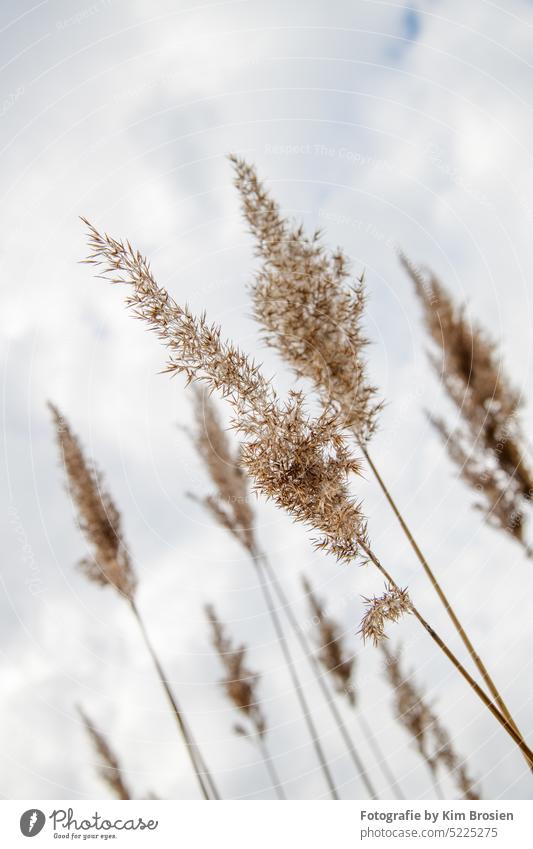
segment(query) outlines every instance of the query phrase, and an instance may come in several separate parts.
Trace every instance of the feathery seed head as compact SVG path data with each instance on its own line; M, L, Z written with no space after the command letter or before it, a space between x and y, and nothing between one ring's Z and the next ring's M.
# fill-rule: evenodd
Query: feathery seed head
M267 728L266 719L261 709L257 691L259 680L259 675L249 670L246 665L247 648L243 645L235 646L218 618L212 605L206 605L205 612L211 627L212 637L212 643L224 667L226 673L222 683L228 697L239 711L243 713L252 724L257 734L262 737L266 732ZM235 729L237 734L243 732L242 726L238 725Z
M102 734L80 706L76 706L79 713L96 752L100 756L101 762L98 768L98 772L103 781L105 782L116 797L121 800L128 800L132 798L129 790L124 781L123 774L117 758L108 743L104 735Z
M482 328L468 320L464 305L457 305L440 281L430 272L424 273L401 254L400 260L414 284L417 296L422 305L426 328L434 344L436 353L430 355L431 362L448 396L459 412L464 426L451 433L441 420L429 417L444 440L451 459L459 468L461 476L477 492L484 493L481 507L488 522L506 531L529 551L524 535L522 502L533 499L533 474L525 459L524 440L519 418L522 400L503 370L501 357L496 345Z
M216 489L216 494L197 499L214 517L220 525L230 531L249 552L253 552L255 548L254 529L254 514L250 504L247 477L242 467L240 451L233 452L226 432L221 425L214 403L205 389L195 387L194 400L195 430L193 436L194 444Z
M413 738L419 753L423 757L431 771L435 773L439 764L443 765L454 779L464 799L475 800L480 798L475 789L475 783L468 774L465 763L455 750L450 736L432 707L414 682L413 677L402 669L402 657L400 648L393 652L386 642L381 642L380 647L385 659L385 674L394 691L396 714L399 721Z
M309 581L303 576L302 585L316 624L319 649L318 657L322 665L334 682L337 692L345 694L351 704L355 705L355 692L352 681L355 658L347 654L343 643L343 638L338 625L327 613L322 603L313 590Z
M85 558L79 564L89 579L99 584L112 586L129 599L133 599L137 581L123 536L121 524L121 516L111 497L105 488L100 473L87 462L78 439L71 430L69 425L56 406L49 403L58 443L68 480L68 490L77 508L79 525L92 549L92 558Z
M243 213L256 242L256 251L262 262L252 286L254 316L263 328L267 344L277 349L283 358L290 363L298 376L310 379L325 404L339 413L344 427L353 429L362 441L367 441L374 431L381 404L376 401L376 389L367 382L364 349L368 343L362 331L361 323L365 305L365 294L363 277L349 284L350 262L340 249L328 255L322 244L319 231L307 237L301 225L297 226L282 216L279 206L270 196L258 178L255 169L240 158L232 156L236 185L241 198Z
M384 593L380 596L375 596L371 598L364 598L367 610L362 620L360 630L364 641L370 640L376 645L386 638L385 629L386 622L397 622L403 615L411 612L411 604L407 589L402 589L387 585Z
M205 316L198 318L175 302L166 291L158 287L144 258L129 245L100 234L89 224L89 243L93 252L89 261L103 267L103 276L115 283L126 284L131 288L127 301L136 316L146 321L170 352L166 372L183 372L189 381L202 380L210 391L216 389L232 404L234 415L232 425L242 437L241 461L243 466L254 480L255 488L291 514L295 521L302 522L321 533L317 546L328 550L340 559L352 559L358 552L358 540L366 539L366 524L360 508L349 496L347 483L348 473L360 471L342 437L337 418L326 411L314 421L305 414L303 396L292 392L286 404L281 404L271 383L263 375L257 365L230 343L222 341L219 327L207 325Z

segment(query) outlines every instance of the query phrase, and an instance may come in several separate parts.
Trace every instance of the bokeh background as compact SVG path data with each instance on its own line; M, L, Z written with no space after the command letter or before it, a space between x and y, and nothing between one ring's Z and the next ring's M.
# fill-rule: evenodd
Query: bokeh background
M514 544L484 525L425 418L424 409L449 412L427 361L419 307L396 257L399 244L415 262L428 263L502 345L507 369L523 394L531 396L533 9L531 2L334 0L330 2L139 0L4 1L0 8L1 251L3 367L2 608L0 619L2 660L1 793L6 798L99 798L108 794L94 773L95 758L73 706L80 701L113 743L139 798L149 790L169 799L196 796L185 755L129 611L116 595L89 584L75 567L86 552L59 466L46 400L56 401L99 465L123 514L127 537L140 579L139 606L224 796L231 798L272 798L272 789L252 746L233 734L234 713L217 685L222 672L210 647L202 606L211 600L236 637L250 644L250 664L262 674L261 691L270 722L270 744L287 791L294 798L325 798L326 792L262 603L254 574L240 548L186 497L186 491L209 492L209 484L179 426L191 422L190 397L182 382L159 374L165 359L157 341L123 309L121 292L94 278L91 268L78 263L87 255L80 214L117 237L126 237L150 257L156 277L178 298L222 324L224 332L261 361L283 394L292 377L273 353L262 348L246 289L254 270L253 246L243 224L226 154L236 152L254 162L287 213L324 230L328 245L342 245L368 281L369 371L387 402L372 451L522 727L533 734L532 566ZM357 656L357 694L409 796L422 799L433 794L423 765L395 720L378 653L357 638L363 594L381 591L381 582L368 568L341 566L314 551L306 534L273 508L257 501L259 534L305 625L307 613L298 578L303 572L313 581ZM476 775L485 798L529 798L532 778L517 750L408 617L391 631ZM464 654L370 476L353 482L365 505L374 547L463 658ZM303 663L302 673L335 777L346 799L365 795ZM524 422L531 433L531 406L526 399Z

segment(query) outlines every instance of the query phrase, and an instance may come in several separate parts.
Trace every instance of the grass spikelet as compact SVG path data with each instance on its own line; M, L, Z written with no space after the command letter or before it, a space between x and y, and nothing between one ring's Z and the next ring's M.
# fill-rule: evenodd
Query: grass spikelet
M403 615L412 612L412 607L407 590L389 584L382 595L364 599L367 609L361 623L360 632L364 641L371 641L376 647L380 641L386 638L385 627L387 622L397 623Z

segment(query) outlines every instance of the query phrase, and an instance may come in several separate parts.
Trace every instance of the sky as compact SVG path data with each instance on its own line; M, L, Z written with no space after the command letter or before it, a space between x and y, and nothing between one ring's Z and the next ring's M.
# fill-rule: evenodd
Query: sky
M250 646L250 664L260 672L270 747L286 790L294 798L326 798L327 794L264 608L256 577L242 551L185 493L209 493L209 483L180 428L191 421L190 395L181 379L161 375L165 355L155 338L125 312L122 293L93 277L80 215L117 238L127 238L150 259L155 276L180 301L222 325L223 333L260 361L282 395L294 384L288 369L261 341L247 289L256 267L252 242L243 224L227 155L234 151L255 164L286 214L323 231L326 244L345 248L356 274L366 270L369 372L386 403L371 450L521 726L531 730L533 709L530 609L533 573L518 546L484 525L428 423L425 410L453 415L428 364L420 310L397 258L397 248L434 270L501 345L507 371L524 398L523 425L531 433L531 336L533 65L533 6L530 2L337 0L333 2L110 0L35 3L7 0L0 7L1 72L0 121L3 447L1 607L2 690L0 736L3 798L105 798L92 753L74 705L81 704L111 740L137 797L193 798L197 795L181 745L128 607L114 593L89 584L75 565L87 553L61 471L46 401L56 402L102 471L124 518L125 533L139 577L139 608L225 798L272 798L272 789L253 745L232 733L236 718L220 687L221 670L210 645L202 606L212 601L236 639ZM365 595L381 591L381 581L367 566L342 566L314 551L307 533L260 499L255 505L259 534L305 628L307 613L299 577L305 573L329 607L358 661L355 679L361 713L371 720L407 797L430 798L434 791L410 739L395 720L380 654L357 636ZM531 798L531 776L520 754L413 620L408 616L389 633L435 706L487 799ZM362 501L375 549L466 663L464 652L374 483L366 472L352 484ZM293 650L343 799L365 795L297 647ZM383 798L388 792L350 708L342 707ZM443 778L444 792L453 799L454 785Z

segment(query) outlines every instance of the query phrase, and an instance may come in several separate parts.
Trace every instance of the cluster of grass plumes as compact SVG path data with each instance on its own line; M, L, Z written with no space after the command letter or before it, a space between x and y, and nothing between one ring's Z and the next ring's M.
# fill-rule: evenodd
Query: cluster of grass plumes
M524 439L519 418L522 402L521 397L503 370L501 356L496 345L483 328L468 319L464 305L455 303L443 284L430 272L424 273L403 255L400 260L414 284L416 294L423 308L425 325L437 353L430 353L430 359L446 393L460 414L462 425L452 432L441 418L429 417L444 440L449 455L465 481L476 493L475 506L483 512L488 522L508 533L531 554L524 533L525 526L524 505L533 499L533 474L525 458Z
M249 720L256 734L261 737L267 732L267 724L266 717L262 709L257 691L260 675L247 668L247 649L245 645L235 645L217 615L213 605L207 605L205 609L206 615L211 628L211 635L212 643L224 667L225 673L222 684L227 696L237 709Z
M393 650L383 641L380 646L385 658L385 674L394 691L395 706L397 718L414 740L419 753L426 763L435 779L439 765L443 766L454 780L462 797L467 800L476 800L480 798L475 787L475 783L468 773L465 762L455 750L450 736L432 707L413 681L412 676L406 674L402 668L402 658L400 649Z
M124 778L124 774L117 757L113 751L103 733L98 729L94 723L79 705L77 709L79 713L93 746L100 760L98 767L98 773L100 777L107 785L116 798L122 800L129 800L133 798Z
M82 560L82 567L88 579L102 586L111 586L126 599L138 625L184 742L196 778L205 799L218 797L218 792L185 719L176 697L172 691L150 639L135 600L137 582L132 563L123 539L120 513L103 484L101 476L86 459L79 442L65 419L54 405L50 405L59 447L67 475L68 487L77 508L78 523L93 551L93 561Z
M412 606L407 589L402 589L389 583L382 595L364 599L367 609L361 623L360 632L364 641L371 641L375 646L386 638L385 628L387 622L398 622L403 615L412 612Z
M137 581L132 563L123 536L120 513L104 485L101 475L95 467L87 462L78 439L56 406L49 403L60 451L67 475L68 491L76 505L79 526L92 550L92 558L86 558L79 562L88 579L102 585L110 585L131 601L134 597Z
M257 253L262 261L252 286L254 316L262 327L267 343L278 351L300 377L308 378L325 403L339 413L343 425L354 430L362 442L366 442L375 429L380 405L376 400L376 389L368 382L364 353L367 342L361 326L365 303L364 278L350 280L350 263L341 249L328 253L321 242L319 231L307 236L301 225L297 225L282 216L279 206L258 179L255 168L242 159L231 156L235 172L235 184L240 194L244 216L255 240Z
M254 237L261 264L252 287L254 314L270 346L275 347L297 375L311 380L325 408L335 410L343 424L354 434L358 447L382 491L415 555L483 678L485 684L504 716L516 727L507 707L479 654L474 647L375 462L370 455L368 441L376 427L380 404L366 374L365 348L367 341L362 330L365 302L363 278L349 284L349 265L342 251L327 252L322 245L319 232L307 237L303 229L282 216L278 205L258 179L255 169L241 159L231 157L235 173L235 183L241 198L244 216ZM477 474L477 486L483 480L484 498L490 508L492 521L503 526L516 538L523 542L523 515L516 507L516 495L505 490L484 467L483 478L477 473L479 458L473 466L463 465L463 474L471 478ZM508 441L505 450L511 456L513 452ZM497 451L503 453L503 445L498 444Z
M359 554L359 543L366 543L366 523L360 508L348 492L348 475L360 469L344 441L336 416L327 411L312 420L306 413L302 393L291 392L285 404L280 401L270 381L264 377L259 367L233 344L222 340L220 328L207 323L205 315L197 317L174 301L166 291L158 286L144 257L129 245L100 234L87 222L89 229L89 241L92 253L88 261L101 267L101 275L112 282L129 285L127 301L135 316L146 322L168 349L167 373L185 373L188 381L203 381L208 389L216 389L232 403L234 414L232 424L241 437L241 462L253 480L256 489L290 514L295 521L302 522L322 535L316 540L317 547L328 550L341 560L351 560Z
M324 605L313 590L309 581L303 576L302 584L313 618L313 623L316 627L318 648L318 659L332 680L338 693L346 695L351 705L356 703L355 689L352 684L352 677L354 669L355 659L353 655L349 655L345 649L343 637L338 623L327 613Z
M233 406L234 416L232 425L240 434L243 466L253 479L255 488L282 508L296 521L303 523L321 535L314 543L343 561L352 561L361 553L384 577L394 598L384 599L380 610L377 598L363 626L363 635L380 638L387 618L395 622L402 612L410 612L528 759L533 763L533 753L516 727L491 700L445 642L410 601L370 547L363 512L349 492L348 475L360 469L349 450L336 416L326 410L314 420L306 415L302 393L291 392L285 404L280 402L271 384L262 374L260 368L233 345L221 340L219 327L208 325L204 316L198 318L177 304L166 291L158 286L145 259L129 245L101 234L88 224L91 253L88 262L103 269L102 277L128 287L127 305L155 332L168 351L168 373L184 373L188 381L203 380L208 389L219 389ZM337 798L334 782L328 782L332 798ZM323 770L329 772L322 757Z

